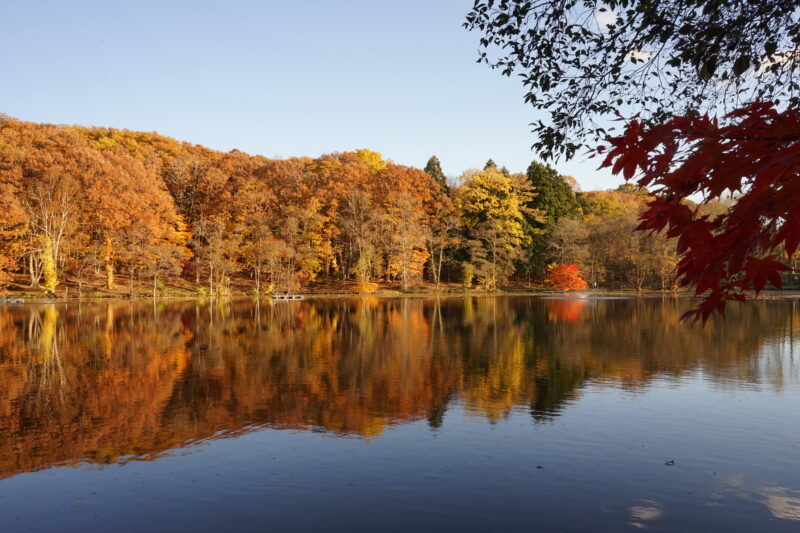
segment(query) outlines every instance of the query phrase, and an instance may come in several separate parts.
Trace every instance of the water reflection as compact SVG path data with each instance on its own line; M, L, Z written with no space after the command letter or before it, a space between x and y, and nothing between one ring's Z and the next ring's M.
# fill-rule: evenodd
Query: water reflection
M577 297L565 297L559 298L549 297L543 299L548 312L548 318L554 321L577 322L579 319L584 308L589 300Z
M423 419L434 429L446 420L448 407L457 401L472 416L497 422L514 411L527 410L535 423L551 420L578 398L586 384L644 391L653 380L671 380L699 371L717 387L765 387L777 390L800 379L800 370L792 344L800 326L800 315L792 302L759 302L731 308L724 322L704 330L678 322L690 302L672 299L570 300L501 297L433 300L403 299L312 300L289 303L228 302L52 304L0 308L0 477L83 460L100 464L152 458L190 442L243 432L262 426L328 431L334 434L376 437L391 425ZM770 493L767 504L787 516L797 512L795 496ZM660 506L643 504L630 508L631 521L641 525L660 516Z
M732 500L745 501L750 501L765 505L772 516L781 520L796 521L800 522L800 491L772 483L765 485L749 483L744 474L740 473L723 478L714 492L717 500L721 501L728 497Z
M663 511L659 502L652 500L641 500L638 505L629 508L630 516L629 524L637 528L643 529L647 528L647 523L656 520L663 518Z
M785 487L770 487L764 489L765 503L773 515L777 518L796 521L800 521L800 491L793 490Z

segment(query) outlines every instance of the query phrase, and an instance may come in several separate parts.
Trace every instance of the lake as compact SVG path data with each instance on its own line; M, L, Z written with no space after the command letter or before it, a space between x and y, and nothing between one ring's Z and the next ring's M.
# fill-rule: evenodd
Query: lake
M800 304L793 300L762 300L730 306L725 318L704 328L678 319L695 302L680 298L575 298L500 296L435 299L309 299L299 302L124 302L6 305L0 311L0 529L55 531L311 530L372 531L442 530L473 531L589 530L788 531L800 530Z

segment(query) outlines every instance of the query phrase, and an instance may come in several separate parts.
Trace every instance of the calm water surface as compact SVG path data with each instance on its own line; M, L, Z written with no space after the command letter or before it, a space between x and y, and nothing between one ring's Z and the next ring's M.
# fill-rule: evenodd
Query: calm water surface
M678 322L691 301L672 299L578 299L501 297L456 299L334 299L276 303L114 303L0 306L0 530L96 530L119 531L246 530L565 530L800 531L800 304L793 301L758 301L731 308L724 321L704 329Z

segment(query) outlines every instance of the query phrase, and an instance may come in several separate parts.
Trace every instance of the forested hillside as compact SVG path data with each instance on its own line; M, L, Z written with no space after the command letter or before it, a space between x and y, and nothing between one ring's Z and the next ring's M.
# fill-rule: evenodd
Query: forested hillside
M434 156L423 170L396 164L369 150L276 160L237 151L220 152L153 133L29 123L5 117L0 120L0 283L7 290L37 290L60 296L64 287L75 288L72 294L112 290L142 294L164 294L174 285L205 294L223 295L235 291L352 290L370 292L380 288L459 287L493 290L511 285L542 283L552 265L577 263L590 287L672 289L675 258L674 246L663 237L631 232L648 198L647 192L627 185L612 191L580 192L577 181L535 161L525 173L513 173L489 160L483 170L467 170L459 179L448 182Z

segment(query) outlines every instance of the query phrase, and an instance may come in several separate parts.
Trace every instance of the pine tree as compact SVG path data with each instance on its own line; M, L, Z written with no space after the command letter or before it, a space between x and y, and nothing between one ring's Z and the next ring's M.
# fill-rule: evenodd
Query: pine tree
M433 155L429 159L423 170L437 181L444 193L449 194L449 188L446 177L442 170L440 161L437 156Z
M529 221L528 229L531 239L527 251L527 263L524 268L535 275L543 275L546 266L553 258L549 256L548 244L550 237L558 219L576 217L580 212L578 201L569 183L552 167L533 161L527 171L527 176L536 191L536 195L528 205L544 213L543 221Z

